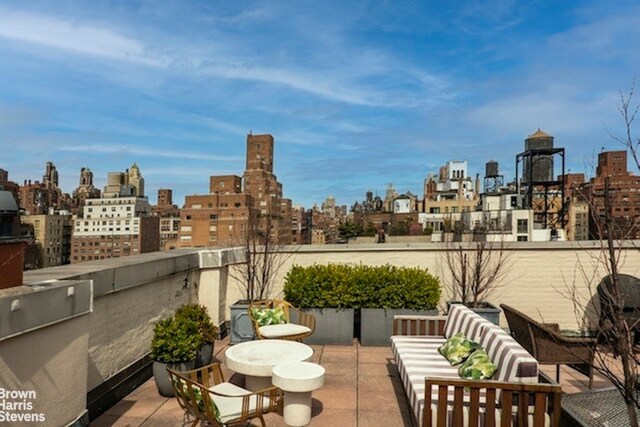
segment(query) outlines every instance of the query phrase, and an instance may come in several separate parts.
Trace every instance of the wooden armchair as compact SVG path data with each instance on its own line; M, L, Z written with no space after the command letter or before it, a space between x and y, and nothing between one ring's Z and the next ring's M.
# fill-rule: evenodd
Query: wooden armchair
M219 363L215 363L195 370L180 372L167 368L179 404L185 412L185 417L194 417L192 427L196 426L199 421L201 425L226 426L245 424L253 418L258 418L262 426L266 427L263 415L270 412L279 412L282 403L283 393L279 388L273 387L258 391L252 392L225 381Z
M256 336L260 339L280 339L300 341L307 337L312 335L315 330L316 324L316 320L314 315L304 312L294 307L286 301L277 299L256 301L250 304L248 308L249 317L251 318ZM257 314L264 310L275 310L278 309L282 310L282 320L286 323L272 323L262 324ZM291 322L295 319L295 323Z
M537 322L525 314L505 304L500 304L507 319L512 336L537 360L539 364L556 365L556 381L559 381L559 364L566 364L589 376L589 388L592 388L594 370L593 363L596 349L597 339L586 337L567 337L560 334L557 324L545 324Z

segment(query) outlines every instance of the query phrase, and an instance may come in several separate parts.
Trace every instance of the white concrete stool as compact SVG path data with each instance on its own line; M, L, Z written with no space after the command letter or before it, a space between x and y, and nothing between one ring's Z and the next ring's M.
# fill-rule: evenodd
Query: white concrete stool
M321 366L317 364L308 362L293 362L276 365L272 371L272 383L284 391L284 409L283 414L284 422L289 426L304 426L310 423L311 419L311 397L312 391L324 386L325 376L325 369Z

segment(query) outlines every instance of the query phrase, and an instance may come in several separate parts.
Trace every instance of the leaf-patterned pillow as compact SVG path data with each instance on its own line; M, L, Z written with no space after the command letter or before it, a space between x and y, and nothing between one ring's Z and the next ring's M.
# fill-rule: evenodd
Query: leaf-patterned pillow
M497 369L497 366L491 362L487 353L484 349L480 348L475 350L459 368L459 373L462 378L480 380L489 379L493 376Z
M448 339L442 346L438 348L439 353L443 355L450 363L452 365L457 365L466 360L469 356L479 345L466 337L463 332L459 332Z
M186 399L191 402L193 397L194 402L198 408L201 412L205 412L205 403L201 388L191 384L193 395L192 397L190 393L186 382L181 379L176 379L174 376L173 381L176 386L181 389ZM220 412L214 400L207 393L207 396L209 399L215 418L218 423L222 424L220 417Z
M272 309L267 308L263 309L252 308L252 317L255 319L259 326L265 326L275 324L282 324L287 323L284 310L282 307L277 307Z

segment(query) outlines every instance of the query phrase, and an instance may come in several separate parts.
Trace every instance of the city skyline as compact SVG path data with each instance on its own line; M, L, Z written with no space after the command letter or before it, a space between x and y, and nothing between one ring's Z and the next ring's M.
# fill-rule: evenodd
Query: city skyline
M424 178L448 160L468 160L470 172L482 174L487 160L497 160L507 181L513 178L515 155L523 151L525 138L539 127L556 138L556 145L567 149L568 170L594 175L589 167L600 150L621 150L607 133L623 134L622 122L617 112L620 90L627 91L640 64L640 54L634 46L640 35L640 7L632 2L578 2L568 6L554 2L522 3L504 1L487 6L471 1L453 7L443 4L323 3L319 5L278 2L241 4L166 2L132 6L107 2L51 4L46 2L0 5L0 142L3 154L0 164L16 183L40 179L47 160L57 165L62 189L69 194L77 186L81 167L91 168L96 186L102 190L108 172L123 171L136 161L147 181L146 193L153 202L158 188L173 188L174 202L181 207L185 194L207 194L206 176L239 173L243 168L246 133L270 133L276 140L274 172L284 187L284 196L308 208L332 194L340 205L362 200L367 189L382 194L390 181L400 193L408 190L420 196Z

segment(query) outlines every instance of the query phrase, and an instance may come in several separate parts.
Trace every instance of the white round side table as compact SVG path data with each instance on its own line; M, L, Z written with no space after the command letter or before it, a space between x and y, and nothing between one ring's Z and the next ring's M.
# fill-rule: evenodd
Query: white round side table
M272 383L284 391L284 409L283 414L284 422L289 426L304 426L310 423L311 419L311 397L312 391L324 386L325 376L325 369L321 366L317 364L308 362L294 362L276 365L272 371Z

